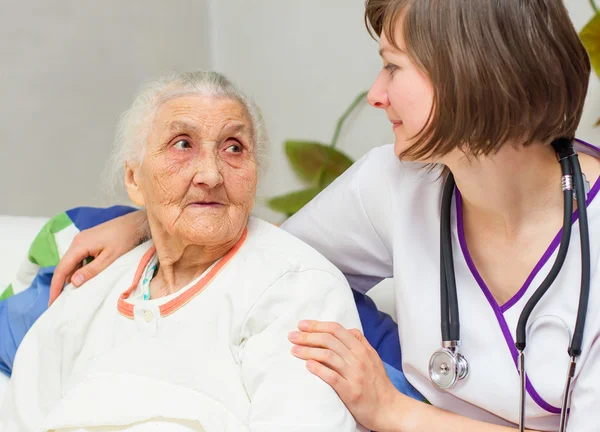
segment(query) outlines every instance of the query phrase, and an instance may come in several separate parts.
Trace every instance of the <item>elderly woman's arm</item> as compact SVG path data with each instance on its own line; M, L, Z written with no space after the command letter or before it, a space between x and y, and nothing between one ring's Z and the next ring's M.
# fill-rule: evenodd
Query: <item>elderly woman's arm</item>
M57 341L61 333L56 331L55 323L63 314L62 306L57 303L56 307L42 315L28 332L20 345L16 354L15 361L7 392L0 408L0 431L37 432L41 430L45 418L61 398L62 366L62 352ZM62 304L64 299L57 302Z
M251 431L302 431L337 432L354 431L356 427L354 419L332 388L307 370L305 362L293 356L290 351L292 345L288 340L288 333L295 329L298 321L306 317L339 322L349 328L361 328L350 290L340 274L335 274L320 270L307 270L299 272L288 272L267 290L253 308L244 322L241 335L240 359L244 384L251 402L249 425Z

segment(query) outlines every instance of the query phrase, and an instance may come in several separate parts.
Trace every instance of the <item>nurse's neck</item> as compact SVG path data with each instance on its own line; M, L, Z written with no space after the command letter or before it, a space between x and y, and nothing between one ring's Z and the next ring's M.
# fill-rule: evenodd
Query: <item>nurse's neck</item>
M464 211L470 213L470 219L486 224L489 228L503 230L508 237L517 236L525 224L537 223L550 215L561 215L563 207L563 195L561 191L561 169L552 146L535 143L524 147L516 148L508 144L494 155L470 159L462 155L449 155L446 163L454 175L457 186L461 193Z

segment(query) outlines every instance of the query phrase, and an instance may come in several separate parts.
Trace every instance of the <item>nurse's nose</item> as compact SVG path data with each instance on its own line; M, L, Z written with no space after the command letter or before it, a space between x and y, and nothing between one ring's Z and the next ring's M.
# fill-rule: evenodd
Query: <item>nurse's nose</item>
M387 77L385 77L383 71L378 75L378 76L368 92L367 99L370 105L374 107L383 109L387 108L390 104L387 93Z

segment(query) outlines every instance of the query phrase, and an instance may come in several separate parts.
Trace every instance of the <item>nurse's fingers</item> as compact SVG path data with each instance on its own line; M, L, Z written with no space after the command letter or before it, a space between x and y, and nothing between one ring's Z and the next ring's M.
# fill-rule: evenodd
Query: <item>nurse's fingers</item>
M348 331L369 351L371 351L376 352L376 351L371 345L361 331L357 329L352 329Z
M312 373L320 378L332 387L340 397L344 401L352 391L352 388L348 380L347 380L334 370L314 360L309 360L306 365L307 369Z
M288 336L289 340L297 346L309 347L326 349L332 351L347 362L353 362L353 353L338 339L333 334L326 333L291 332Z
M296 357L307 361L314 360L332 369L343 376L347 365L345 361L336 353L330 350L318 348L304 347L296 345L292 349L292 354Z
M334 322L328 322L309 320L303 320L298 324L298 328L304 332L313 333L327 333L333 335L349 349L352 351L364 351L364 346L353 334L338 323Z
M85 248L71 246L62 258L56 267L52 279L50 289L50 295L49 304L51 305L61 293L66 282L76 270L80 267L83 260L89 256L89 254Z

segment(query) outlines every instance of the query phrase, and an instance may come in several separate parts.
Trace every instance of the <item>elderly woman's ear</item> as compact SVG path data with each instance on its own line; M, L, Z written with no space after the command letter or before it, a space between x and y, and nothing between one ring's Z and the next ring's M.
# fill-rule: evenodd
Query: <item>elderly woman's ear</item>
M126 162L125 166L124 175L125 186L127 190L129 197L134 204L140 207L145 207L145 202L144 197L140 188L137 181L135 173L136 173L135 168L137 168Z

